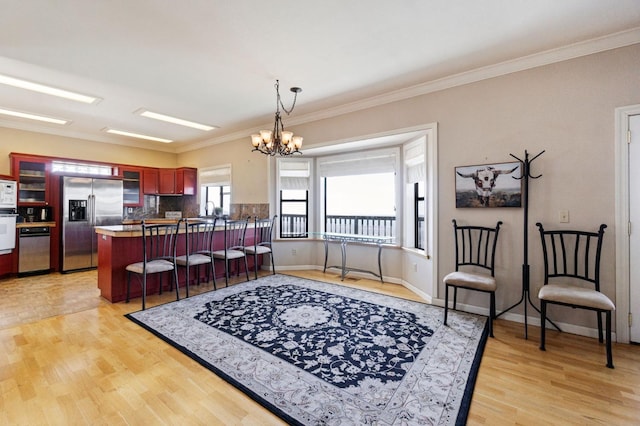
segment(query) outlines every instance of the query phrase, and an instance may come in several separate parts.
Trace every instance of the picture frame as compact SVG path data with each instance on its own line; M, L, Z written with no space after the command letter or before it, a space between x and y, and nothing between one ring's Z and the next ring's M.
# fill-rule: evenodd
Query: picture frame
M456 208L479 208L508 207L517 208L522 207L522 164L517 162L498 163L455 167L455 188Z

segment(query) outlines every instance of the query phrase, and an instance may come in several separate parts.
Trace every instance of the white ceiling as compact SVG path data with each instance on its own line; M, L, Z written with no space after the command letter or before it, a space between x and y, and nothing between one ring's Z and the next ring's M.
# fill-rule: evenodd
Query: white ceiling
M0 107L70 119L70 125L34 124L22 119L0 118L0 125L91 140L176 152L248 135L259 128L271 127L275 105L275 79L280 79L283 102L288 109L292 100L291 85L303 88L292 116L283 115L285 126L351 108L413 95L434 82L527 57L557 51L564 46L579 46L574 51L585 53L640 42L640 0L322 0L0 0L0 73L100 97L102 101L92 106L0 85ZM144 118L133 113L141 108L218 126L217 130L203 132ZM106 126L176 140L170 144L143 142L102 132Z

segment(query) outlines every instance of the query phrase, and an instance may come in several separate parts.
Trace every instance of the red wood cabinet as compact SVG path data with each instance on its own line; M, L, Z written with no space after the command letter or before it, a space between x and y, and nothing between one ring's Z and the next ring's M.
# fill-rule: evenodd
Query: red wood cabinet
M139 207L143 205L143 189L142 185L143 179L143 172L141 168L123 167L119 167L119 175L123 180L123 205L129 207Z
M165 168L157 169L145 169L143 178L144 194L170 195L195 195L197 192L197 169L185 167L184 168L172 169Z
M193 168L180 168L176 170L176 193L186 195L195 195L197 192L197 169Z
M18 205L31 205L35 206L48 205L50 201L50 161L46 158L37 156L19 155L11 154L11 171L12 175L18 183Z
M159 169L158 176L159 174L159 194L166 194L171 195L176 194L176 169Z
M158 194L158 169L143 169L143 194Z

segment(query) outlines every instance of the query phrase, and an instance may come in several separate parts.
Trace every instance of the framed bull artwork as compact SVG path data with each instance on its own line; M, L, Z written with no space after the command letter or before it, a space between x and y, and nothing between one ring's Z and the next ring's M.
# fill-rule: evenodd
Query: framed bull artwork
M522 167L520 162L509 162L484 165L465 166L455 167L456 208L515 207L522 207Z

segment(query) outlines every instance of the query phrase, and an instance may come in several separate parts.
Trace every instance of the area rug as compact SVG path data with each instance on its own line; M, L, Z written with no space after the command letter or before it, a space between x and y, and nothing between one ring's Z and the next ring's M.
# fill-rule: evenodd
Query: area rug
M277 274L126 315L237 387L290 424L311 425L425 425L465 424L475 380L487 334L486 317L450 311L447 326L442 325L443 309L435 306L337 285Z

